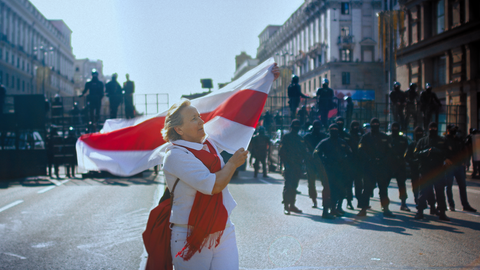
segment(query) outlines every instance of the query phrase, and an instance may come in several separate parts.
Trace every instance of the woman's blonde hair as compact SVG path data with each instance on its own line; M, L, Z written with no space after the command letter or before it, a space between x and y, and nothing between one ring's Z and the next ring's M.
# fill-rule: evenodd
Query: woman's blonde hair
M183 123L183 118L181 112L184 108L190 106L191 102L188 100L182 100L178 102L171 106L167 113L164 126L161 132L163 139L167 142L176 140L181 139L181 136L175 131L174 127L181 126Z

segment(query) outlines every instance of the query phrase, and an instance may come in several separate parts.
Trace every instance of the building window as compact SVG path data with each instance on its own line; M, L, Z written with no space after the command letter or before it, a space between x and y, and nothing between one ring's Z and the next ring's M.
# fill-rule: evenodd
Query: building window
M434 78L433 86L436 87L441 86L446 84L446 56L441 56L433 59L433 80Z
M344 15L349 15L350 13L350 6L348 5L351 5L347 2L341 2L341 14Z
M342 84L345 85L349 85L350 83L350 72L342 72Z
M22 60L22 70L25 70L25 62L26 61Z
M308 86L308 92L311 92L311 81L309 81Z
M12 74L11 87L12 88L14 89L15 87L15 78Z
M20 90L20 80L21 79L17 78L17 90Z
M5 57L5 60L8 64L9 58L9 53L7 50Z
M342 26L341 29L341 36L344 37L345 37L350 35L349 31L349 27L347 26Z
M6 81L5 86L8 87L9 83L9 75L7 72L5 77L6 79Z
M322 64L322 55L318 55L317 59L318 63L318 66L321 66Z
M445 11L444 9L445 5L444 0L439 0L437 3L437 20L436 18L437 26L437 34L444 32L445 27L445 23L444 19L445 15Z
M313 90L316 90L317 86L316 88L316 78L314 78L313 81Z
M25 92L25 82L26 81L22 80L22 91Z
M347 49L341 49L340 52L341 61L344 62L350 62L351 60L351 50Z
M20 68L20 58L17 57L17 68Z
M30 70L29 71L30 67L28 62L27 65L27 72L31 71Z

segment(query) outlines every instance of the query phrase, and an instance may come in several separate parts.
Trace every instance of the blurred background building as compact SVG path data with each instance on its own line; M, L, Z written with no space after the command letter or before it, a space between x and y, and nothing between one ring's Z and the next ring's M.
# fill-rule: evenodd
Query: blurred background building
M6 87L8 95L35 94L42 94L49 98L57 94L64 96L71 96L74 92L73 74L74 56L72 52L71 37L72 32L62 20L47 20L28 0L0 0L0 83Z

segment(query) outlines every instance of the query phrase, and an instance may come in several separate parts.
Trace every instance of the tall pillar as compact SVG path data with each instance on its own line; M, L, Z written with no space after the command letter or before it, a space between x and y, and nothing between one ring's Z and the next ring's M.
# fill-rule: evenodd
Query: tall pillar
M449 84L451 80L451 61L450 50L448 50L445 52L446 60L446 71L445 69L446 77L446 84Z
M445 28L444 26L445 31L448 31L450 26L449 22L451 19L451 11L449 7L450 6L449 4L450 0L444 0L444 20Z

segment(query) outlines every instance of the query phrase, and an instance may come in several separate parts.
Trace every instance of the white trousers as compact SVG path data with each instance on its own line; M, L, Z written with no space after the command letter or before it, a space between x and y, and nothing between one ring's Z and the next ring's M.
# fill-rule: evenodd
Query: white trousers
M239 265L238 248L237 248L234 225L231 225L226 228L221 238L218 246L210 249L205 247L201 251L194 254L189 261L184 261L183 258L174 256L186 245L187 228L175 226L172 227L171 244L171 251L175 270L189 270L193 269L198 270L239 270Z

